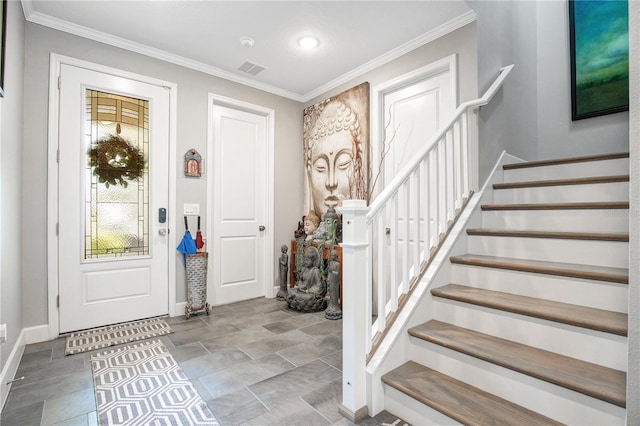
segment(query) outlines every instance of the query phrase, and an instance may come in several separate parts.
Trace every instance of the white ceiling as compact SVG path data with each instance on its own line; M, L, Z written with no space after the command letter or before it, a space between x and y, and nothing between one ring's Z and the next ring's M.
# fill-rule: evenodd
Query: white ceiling
M44 0L40 1L22 0L25 17L30 21L185 66L304 102L342 83L472 21L475 15L463 0L383 1L224 1L149 0L135 1L76 0L72 1ZM295 44L301 35L314 35L320 39L320 47L305 52ZM237 70L246 60L262 66L266 69L255 76ZM242 46L239 39L244 36L250 37L256 41L252 49Z

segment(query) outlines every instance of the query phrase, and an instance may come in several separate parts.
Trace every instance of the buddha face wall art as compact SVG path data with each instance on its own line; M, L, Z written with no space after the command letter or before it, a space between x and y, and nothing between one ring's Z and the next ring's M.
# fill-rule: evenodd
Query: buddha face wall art
M304 211L314 210L321 219L330 206L339 207L344 199L366 199L368 187L369 119L369 83L366 82L307 108L303 112L305 181L305 200Z

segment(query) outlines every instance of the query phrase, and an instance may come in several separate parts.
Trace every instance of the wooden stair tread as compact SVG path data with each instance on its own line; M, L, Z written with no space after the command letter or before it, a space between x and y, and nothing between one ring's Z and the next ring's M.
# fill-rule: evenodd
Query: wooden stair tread
M628 269L576 264L542 261L467 254L466 255L454 256L450 257L450 261L455 264L461 264L474 266L487 267L553 275L596 280L626 284L628 283Z
M539 187L561 186L574 185L598 184L624 182L629 182L629 175L619 175L617 176L605 176L581 178L563 179L540 180L532 181L510 182L494 184L493 187L496 190L513 189Z
M466 329L438 321L433 320L409 329L409 335L447 348L554 384L622 407L626 407L626 376L625 372L609 368L522 344Z
M520 204L516 203L510 204L486 204L481 206L482 211L507 210L582 210L605 209L629 209L629 202L570 202L568 203L530 203Z
M415 362L410 361L382 376L383 382L395 388L422 403L465 425L473 425L482 426L490 424L519 425L525 426L548 425L560 425L560 423L520 406L438 372Z
M511 237L534 238L561 239L584 240L606 241L629 242L629 233L598 233L576 232L559 232L541 231L519 230L490 229L486 228L477 228L475 229L467 229L467 235L484 236L494 236Z
M628 318L627 314L536 298L454 284L450 284L439 288L432 289L431 293L435 296L500 310L566 324L619 335L627 336Z
M595 161L599 161L624 158L629 158L629 152L624 153L617 153L598 155L587 156L568 158L560 159L544 160L510 164L508 164L503 166L503 170L510 170L535 167L540 167L558 165L577 163Z

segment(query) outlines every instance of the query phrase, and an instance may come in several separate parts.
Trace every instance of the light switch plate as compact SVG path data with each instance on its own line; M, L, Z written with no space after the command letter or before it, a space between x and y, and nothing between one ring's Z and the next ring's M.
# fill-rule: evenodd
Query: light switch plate
M200 213L200 206L199 204L195 204L185 203L184 206L184 215L199 215Z

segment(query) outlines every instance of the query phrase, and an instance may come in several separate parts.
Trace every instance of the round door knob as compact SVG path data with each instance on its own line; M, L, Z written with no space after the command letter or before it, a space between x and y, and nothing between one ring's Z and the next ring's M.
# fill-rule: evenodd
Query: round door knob
M267 228L263 225L260 225L259 227L259 231L263 231Z
M160 229L159 230L159 235L164 236L168 234L168 230L166 228L162 228Z

